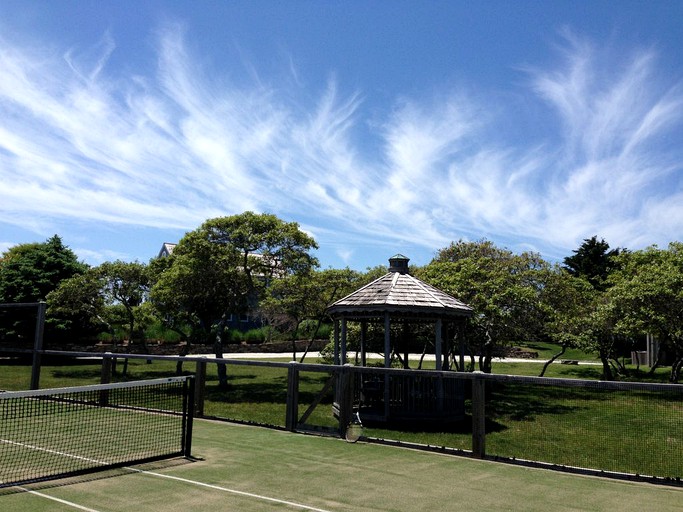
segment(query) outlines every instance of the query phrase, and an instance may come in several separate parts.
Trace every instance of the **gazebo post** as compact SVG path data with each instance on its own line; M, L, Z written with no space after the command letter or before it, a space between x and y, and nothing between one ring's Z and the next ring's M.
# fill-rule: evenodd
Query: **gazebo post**
M390 315L388 311L384 313L384 348L385 356L384 367L389 369L391 361L390 357L391 353L390 319Z
M341 364L347 364L347 321L345 317L343 317L341 322Z
M435 359L436 363L434 368L439 371L442 370L442 320L440 317L436 319L435 330Z
M367 320L363 319L361 322L361 336L360 340L361 360L361 366L365 367L367 363L366 354L366 348L367 326Z
M339 320L335 319L333 324L334 332L334 352L333 361L335 365L339 365L339 346L340 342L339 337Z
M465 370L465 353L464 326L464 322L460 322L458 326L459 350L459 362L460 366L459 371L464 372Z
M409 369L409 351L408 344L409 346L410 333L409 324L405 319L402 326L401 342L403 346L403 369Z
M391 363L390 354L391 350L390 333L391 322L390 319L390 315L387 310L384 314L384 334L385 368L389 368ZM385 374L384 379L384 415L385 419L388 419L390 414L390 378L389 374Z
M451 336L451 322L446 321L443 326L443 359L442 370L446 371L450 370L450 358L452 349L450 340Z

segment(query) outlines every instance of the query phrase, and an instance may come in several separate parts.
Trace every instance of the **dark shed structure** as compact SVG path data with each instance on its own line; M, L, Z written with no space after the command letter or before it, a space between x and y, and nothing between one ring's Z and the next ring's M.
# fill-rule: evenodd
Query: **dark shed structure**
M347 345L347 321L359 322L361 326L360 345L361 365L366 367L366 343L368 322L384 323L384 367L390 367L392 349L391 328L392 322L411 323L434 323L435 369L443 369L443 356L442 349L449 327L461 325L473 314L472 307L409 274L408 267L409 258L397 253L389 259L389 272L381 277L330 305L326 310L334 321L334 362L339 365L346 361ZM390 384L387 377L384 382L362 382L365 406L372 402L375 419L387 420L394 419L412 419L425 416L424 411L417 413L413 407L406 408L398 397L433 392L440 400L455 399L444 389L415 390L416 382L409 379L399 386ZM440 411L448 409L439 404L435 409ZM450 407L450 414L462 415L460 411L456 413ZM453 390L453 394L461 396L461 391ZM393 412L390 403L394 405Z

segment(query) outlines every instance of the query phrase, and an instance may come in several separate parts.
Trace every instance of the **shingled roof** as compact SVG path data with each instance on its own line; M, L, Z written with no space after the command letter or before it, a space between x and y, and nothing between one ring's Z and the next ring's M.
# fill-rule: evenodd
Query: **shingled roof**
M383 276L330 305L327 310L331 316L352 316L356 314L364 316L388 312L399 312L407 315L414 314L445 317L452 316L471 316L473 312L472 308L466 304L440 290L408 274L408 257L398 254L391 258L389 272Z

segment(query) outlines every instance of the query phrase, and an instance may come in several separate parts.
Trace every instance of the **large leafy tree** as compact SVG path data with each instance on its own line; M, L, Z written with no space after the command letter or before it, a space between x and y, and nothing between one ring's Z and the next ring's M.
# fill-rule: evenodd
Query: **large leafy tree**
M103 284L96 274L91 270L82 274L63 280L58 287L47 295L47 321L59 339L77 342L90 339L100 332L108 332L112 330L107 317L105 300L102 292Z
M144 343L144 338L139 334L144 324L143 318L147 315L142 314L141 307L149 293L150 279L148 270L145 264L138 262L126 262L118 260L113 262L106 262L92 270L100 282L105 303L111 306L118 306L122 311L123 323L126 327L128 338L131 342L138 338Z
M670 378L671 382L678 382L683 365L683 243L673 242L665 250L654 246L643 250L621 255L619 259L621 269L612 276L611 282L612 286L608 292L616 320L616 328L623 333L632 335L649 333L655 335L660 341L662 347L669 351L673 358Z
M420 270L419 275L427 282L467 303L475 309L466 338L472 360L478 355L480 370L490 373L492 357L504 345L517 339L532 339L540 335L542 324L542 310L539 297L548 266L536 253L515 254L486 240L468 242L460 240L441 250L430 264Z
M618 366L618 356L623 346L624 339L615 333L615 321L614 311L605 293L594 288L592 284L582 277L574 277L563 269L556 268L554 272L549 273L541 294L542 304L545 311L544 333L547 338L561 347L560 351L547 361L539 376L543 376L549 365L571 347L596 352L602 363L602 380L614 380L613 365L618 370L623 369Z
M79 262L75 253L65 246L59 236L55 235L43 243L37 243L19 244L9 249L0 260L0 302L16 303L21 302L34 302L45 300L49 292L57 288L60 282L75 275L83 273L88 268L85 263Z
M211 333L215 323L227 314L245 312L247 307L246 300L247 288L246 275L238 270L241 260L240 255L234 248L224 245L210 242L204 232L196 230L185 235L180 241L170 257L162 259L166 267L158 276L150 294L152 302L167 326L179 332L190 342L209 342Z
M544 313L544 334L551 341L560 346L560 351L554 355L545 363L539 376L543 376L549 365L564 354L569 347L585 347L589 339L590 318L594 311L596 301L599 293L586 279L572 275L564 269L557 266L547 273L540 295L541 303Z
M314 339L320 326L325 318L325 310L331 303L359 287L362 279L362 274L347 268L342 270L330 269L294 274L276 278L268 288L268 294L261 302L261 307L271 325L278 324L289 324L291 335L293 341L298 338L298 328L303 320L316 320L316 327L312 330L310 342ZM292 343L293 358L296 359L296 344ZM302 363L305 358L308 347L300 359Z
M619 363L619 357L632 347L633 340L616 329L619 318L611 296L605 294L613 284L612 276L619 271L623 261L622 256L629 254L625 249L611 249L608 243L603 239L598 240L597 235L589 239L585 239L579 248L573 251L574 255L564 258L564 267L572 276L586 280L593 288L595 292L588 316L581 316L580 320L586 326L581 334L582 348L587 351L593 351L597 353L603 365L603 380L614 380L614 372L624 371L623 363Z
M74 252L64 245L60 237L56 235L41 243L30 243L13 246L0 257L0 303L36 302L46 300L47 295L58 287L63 280L82 273L88 268L85 263L79 262ZM15 314L12 319L0 317L0 336L23 339L31 337L35 326L35 318L17 319ZM47 323L46 339L53 335L50 331L52 324Z
M152 291L152 300L162 312L181 311L184 319L207 334L211 331L215 337L214 349L217 356L222 358L224 331L230 315L256 311L264 292L273 279L307 273L317 265L317 260L308 252L318 247L314 239L300 230L297 223L284 221L273 215L245 212L241 214L208 220L196 230L186 235L174 250L170 267L162 272ZM227 377L223 366L219 365L219 386L227 387Z
M113 332L113 327L118 326L123 329L129 342L141 341L147 353L143 331L151 320L150 308L145 302L149 292L150 277L147 266L138 262L126 262L118 260L113 262L106 262L79 275L63 281L58 288L48 295L48 312L56 330L64 337L68 336L72 339L91 336L98 332ZM123 370L125 375L127 368L126 363Z

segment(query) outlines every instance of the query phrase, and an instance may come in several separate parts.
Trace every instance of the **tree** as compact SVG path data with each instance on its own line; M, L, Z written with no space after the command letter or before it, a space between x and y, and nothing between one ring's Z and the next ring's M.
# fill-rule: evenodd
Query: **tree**
M48 293L56 288L62 280L84 272L89 267L84 263L79 262L75 254L64 244L59 236L55 235L43 243L37 243L19 244L9 249L0 260L0 302L37 302L46 299Z
M61 282L59 287L48 295L48 304L49 320L62 335L70 334L75 338L104 331L113 332L112 326L119 325L125 329L130 343L136 340L142 341L144 351L148 352L144 339L143 328L150 322L150 315L144 303L149 291L149 273L146 266L138 262L125 262L118 260L114 262L106 262L79 275ZM123 374L127 372L127 358L124 364Z
M474 313L466 338L468 343L473 367L475 355L479 357L479 368L485 372L491 372L491 361L494 353L507 343L520 338L533 339L540 334L542 322L542 313L539 297L543 284L543 279L548 266L537 254L527 252L517 255L508 250L497 247L490 241L465 242L461 240L439 251L435 259L419 271L419 276L429 283L473 307Z
M241 257L240 269L245 273L250 293L258 292L264 288L272 278L287 275L305 273L318 266L317 260L309 254L310 250L319 248L314 239L300 230L297 223L284 221L271 214L257 214L248 211L239 215L210 219L199 228L209 242L230 247L238 252Z
M78 340L90 338L103 331L110 332L112 328L106 319L105 302L102 292L103 284L93 271L88 272L63 280L58 287L47 295L47 323L52 326L54 332L61 339Z
M261 307L272 326L275 322L281 324L287 323L291 324L291 334L293 342L298 338L298 329L302 321L310 319L318 322L311 335L308 346L301 358L302 362L325 317L325 309L334 301L351 292L358 287L362 277L359 273L346 268L341 270L333 269L290 275L274 279L268 289L268 295L261 303ZM296 359L296 344L292 343L293 359Z
M543 377L550 364L560 357L571 347L584 347L588 341L586 337L589 326L589 318L593 312L598 293L586 279L573 276L566 269L556 267L547 273L540 295L541 303L544 310L544 333L552 342L560 345L561 350L545 363L539 376Z
M201 227L185 236L174 250L170 267L162 273L152 292L152 299L159 309L167 312L174 309L182 312L184 318L200 328L204 334L213 333L215 337L214 350L217 357L222 357L224 332L229 315L256 311L263 292L273 279L308 272L317 265L317 260L309 254L309 250L317 248L315 241L300 230L298 224L285 222L273 215L246 212L238 215L207 220ZM219 387L227 388L227 376L223 365L219 365Z
M75 254L64 244L59 236L55 235L43 243L31 243L15 245L3 254L0 260L0 303L43 302L49 293L57 288L62 281L86 271L88 267L85 263L79 262ZM32 336L36 319L27 319L18 321L14 319L5 321L0 328L0 335L23 338ZM52 333L48 331L45 338L50 338ZM50 329L52 324L48 323L45 328Z
M575 255L564 258L564 267L570 274L576 277L582 277L588 280L594 288L603 291L606 289L608 276L617 266L617 261L616 257L621 253L619 249L609 250L609 244L602 239L599 242L596 235L591 238L585 240L577 250L573 251Z
M129 340L132 344L137 337L144 343L144 338L138 335L141 330L139 325L137 311L148 296L150 280L146 265L139 262L126 262L118 260L113 262L105 262L92 271L100 282L105 303L111 306L118 305L123 309Z
M665 250L654 246L644 250L623 254L619 258L621 269L612 276L611 281L612 286L608 292L616 319L616 328L621 332L628 335L649 334L655 335L663 346L674 356L670 376L671 382L678 382L683 364L683 243L673 242Z
M550 277L543 292L543 299L546 315L545 333L550 340L562 346L560 352L547 361L541 373L541 377L549 365L570 347L578 348L587 352L592 351L596 352L602 364L602 380L614 380L614 371L621 372L625 369L618 359L628 341L615 331L616 320L612 306L605 293L595 289L587 280L564 273Z

